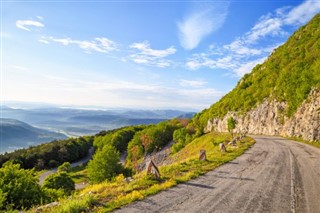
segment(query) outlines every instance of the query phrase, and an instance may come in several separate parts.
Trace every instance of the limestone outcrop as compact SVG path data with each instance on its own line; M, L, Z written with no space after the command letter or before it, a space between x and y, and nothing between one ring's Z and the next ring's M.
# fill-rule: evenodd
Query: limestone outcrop
M279 102L275 100L266 100L254 109L244 114L240 114L236 112L229 112L223 119L215 118L209 119L205 130L206 132L213 131L227 132L227 119L232 116L237 122L236 128L234 131L238 133L247 132L250 134L277 135L291 137L299 137L308 141L320 141L320 89L313 89L310 93L308 97L291 117L284 116L287 105L285 102Z

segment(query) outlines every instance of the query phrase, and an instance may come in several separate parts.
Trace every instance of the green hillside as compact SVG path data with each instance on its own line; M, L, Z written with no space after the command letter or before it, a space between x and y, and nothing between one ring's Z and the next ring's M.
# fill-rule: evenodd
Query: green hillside
M320 87L320 14L317 14L310 22L298 30L290 37L286 43L276 49L263 64L257 65L250 74L246 74L238 83L236 87L219 101L200 113L194 118L198 119L203 127L209 118L219 117L221 118L226 115L228 111L235 111L244 113L255 107L266 99L275 99L279 101L284 101L288 103L288 107L284 113L289 117L296 111L299 106L307 97L310 91L314 87Z

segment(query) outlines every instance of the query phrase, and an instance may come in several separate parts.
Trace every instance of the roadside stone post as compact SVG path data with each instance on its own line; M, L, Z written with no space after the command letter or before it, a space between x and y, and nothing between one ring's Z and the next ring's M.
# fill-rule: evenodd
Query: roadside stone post
M200 150L199 159L201 161L206 161L207 159L206 154L206 150Z
M226 148L224 143L221 143L219 144L220 152L226 152Z
M152 160L151 159L147 167L147 175L150 174L152 174L156 179L160 179L160 173L158 168Z

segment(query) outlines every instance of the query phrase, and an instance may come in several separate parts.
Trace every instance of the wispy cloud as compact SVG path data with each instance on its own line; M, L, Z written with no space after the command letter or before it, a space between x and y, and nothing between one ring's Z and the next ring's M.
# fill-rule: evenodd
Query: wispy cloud
M46 26L42 23L43 22L32 20L17 20L16 23L16 27L17 27L23 30L30 31L33 27L40 28L38 27L42 28Z
M309 20L316 14L320 12L320 1L314 0L307 0L298 6L292 9L286 16L284 20L284 23L290 25L303 24L307 22Z
M135 53L130 55L129 58L136 63L160 67L162 68L170 66L172 62L165 58L176 53L177 50L172 46L168 48L163 50L159 50L153 49L150 46L150 42L146 41L138 43L134 43L129 46L131 49L135 50Z
M215 31L219 29L223 24L228 13L228 9L229 3L223 2L225 3L213 3L207 4L205 8L201 8L194 11L190 14L182 21L178 22L177 25L179 32L179 37L181 46L186 49L189 50L193 49L197 47L201 41L203 39L210 34Z
M248 43L253 43L262 38L269 36L274 36L272 37L288 35L288 32L283 28L286 26L299 26L306 23L308 21L316 14L320 12L320 1L310 0L306 0L301 4L295 7L285 7L279 8L272 13L269 13L261 17L251 30L244 36L244 40Z
M87 53L98 52L103 53L107 53L112 51L117 50L117 43L109 39L104 37L96 38L92 40L86 41L88 40L75 40L68 37L63 38L45 37L41 37L41 39L39 39L39 42L49 44L47 43L54 42L66 46L73 44L78 45L78 47L82 49Z
M296 7L286 7L280 8L271 13L261 16L254 26L246 33L243 36L235 38L235 40L229 44L222 45L222 47L212 46L204 53L195 54L187 60L186 67L190 69L198 69L202 67L208 67L214 69L222 69L231 71L235 75L239 77L243 76L246 73L251 72L252 68L256 65L263 62L271 52L281 44L289 34L285 27L295 28L305 23L313 16L320 11L320 1L307 0ZM267 46L263 41L270 38L273 38L277 41L273 43L267 42Z
M67 102L71 100L73 104L86 104L84 97L90 97L96 105L103 106L107 104L108 107L117 106L123 106L124 104L128 107L132 107L145 108L149 106L153 108L171 107L182 108L193 108L202 109L209 106L214 101L219 99L224 93L210 87L193 87L179 88L167 86L157 82L147 84L143 83L119 80L117 81L98 81L89 81L81 79L70 78L63 76L43 76L51 81L46 83L50 85L44 86L43 90L51 90L47 92L57 91L64 92L64 97L73 97L69 100L65 100ZM203 86L205 86L206 82L202 82ZM83 95L75 95L80 93Z
M189 80L181 79L179 83L181 86L185 87L189 87L198 88L202 87L207 84L207 82L202 80Z
M233 70L236 75L240 77L241 77L245 74L251 72L252 69L258 64L260 64L264 62L266 58L267 57L261 57L263 58L253 59L251 60L243 63L239 63L239 65L235 68Z
M28 69L28 68L23 66L17 65L11 65L11 68L22 71L27 71Z

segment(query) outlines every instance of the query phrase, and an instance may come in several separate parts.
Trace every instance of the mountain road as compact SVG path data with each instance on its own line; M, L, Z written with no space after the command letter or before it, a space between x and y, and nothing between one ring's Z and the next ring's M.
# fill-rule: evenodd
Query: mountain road
M304 144L278 137L264 136L252 136L257 142L241 156L230 162L206 174L188 182L181 184L140 201L134 202L115 211L116 213L127 212L189 212L289 212L301 212L320 213L320 149Z

